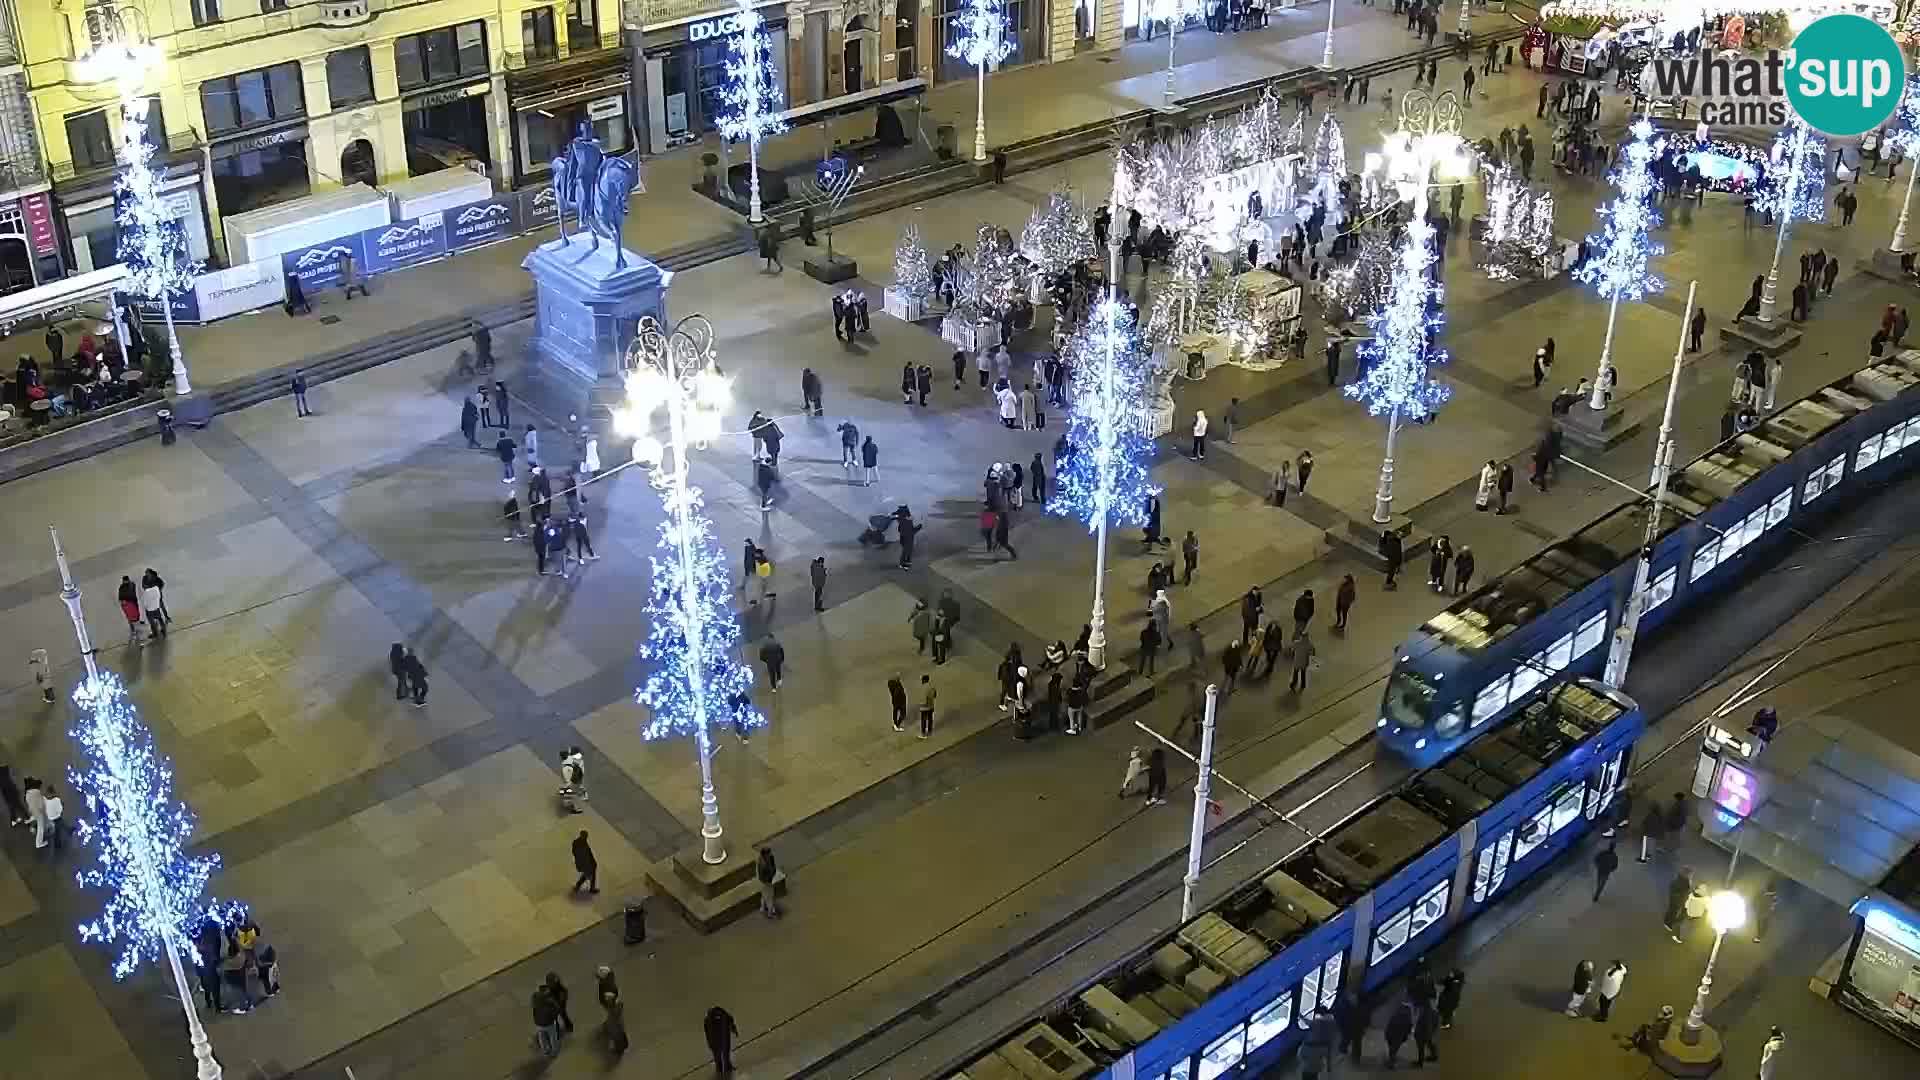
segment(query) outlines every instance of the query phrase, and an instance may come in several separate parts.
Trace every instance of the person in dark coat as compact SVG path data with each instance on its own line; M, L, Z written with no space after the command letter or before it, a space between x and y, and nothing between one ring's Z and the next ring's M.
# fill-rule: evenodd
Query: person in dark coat
M1475 557L1470 546L1463 545L1458 551L1454 563L1454 595L1464 595L1470 586L1476 567Z
M1462 999L1464 987L1464 973L1458 969L1453 969L1443 980L1439 989L1437 1001L1437 1010L1441 1029L1449 1029Z
M405 699L408 694L406 656L406 650L403 644L397 642L392 644L390 651L390 669L396 680L396 700Z
M1347 628L1348 616L1357 596L1357 587L1353 575L1345 574L1336 593L1335 621L1332 628L1337 631L1343 631Z
M1352 1062L1359 1063L1361 1046L1371 1019L1369 1008L1351 991L1346 991L1337 999L1333 1012L1339 1032L1339 1051L1347 1055Z
M771 692L777 693L780 685L785 658L784 648L771 633L760 649L760 659L767 669Z
M716 1071L724 1075L733 1072L731 1053L733 1039L738 1035L737 1025L733 1017L723 1008L717 1005L708 1010L703 1020L703 1030L708 1047L713 1058Z
M503 381L496 380L494 384L492 398L499 426L504 430L510 428L510 411L511 407L508 393Z
M1673 941L1677 944L1685 944L1678 931L1686 922L1686 903L1693 890L1693 881L1690 867L1682 867L1671 880L1668 888L1663 923Z
M413 704L417 708L425 706L429 690L428 675L423 663L409 646L406 651L403 663L406 679L412 691Z
M1415 1068L1422 1068L1427 1061L1439 1062L1435 1041L1440 1025L1439 1012L1431 1005L1423 1005L1416 1013L1413 1032L1416 1049Z
M1236 640L1229 643L1222 655L1223 669L1226 681L1226 692L1231 693L1235 688L1244 657L1244 647L1240 641Z
M1147 764L1147 805L1156 805L1166 802L1167 779L1164 749L1156 746L1149 752Z
M827 580L827 572L824 556L818 556L809 564L809 574L814 596L814 611L819 612L824 611L823 602L823 595Z
M811 368L803 368L801 379L803 399L803 411L810 411L813 416L818 417L823 415L822 392L822 384L820 378Z
M1293 609L1294 635L1296 637L1305 632L1307 627L1314 615L1316 606L1312 590L1306 588L1297 599Z
M1596 854L1593 861L1596 873L1596 882L1593 899L1596 903L1600 899L1608 881L1614 872L1618 869L1619 859L1614 845L1610 843Z
M1415 1024L1415 1010L1412 1001L1403 1001L1394 1008L1385 1027L1384 1032L1388 1050L1387 1066L1390 1070L1396 1067L1397 1054L1413 1032Z
M586 885L590 894L596 894L600 891L597 886L597 860L591 847L586 830L581 830L572 842L571 850L578 877L571 891L576 894Z
M1395 530L1383 530L1379 545L1380 553L1386 564L1386 574L1384 587L1389 590L1397 589L1396 578L1403 561L1403 544L1400 536Z
M1243 626L1242 640L1251 641L1259 626L1264 609L1263 595L1259 586L1254 586L1241 598L1240 613Z
M900 569L911 569L917 534L923 527L914 523L910 513L903 506L895 513L900 537L900 556L898 564Z
M460 421L460 428L467 441L468 448L483 449L477 439L477 430L479 422L479 410L473 396L469 395L463 400Z
M544 985L558 1012L560 1026L563 1032L570 1033L576 1028L567 1010L569 991L557 973L547 972Z
M890 702L893 729L897 732L904 731L904 726L907 716L907 695L905 686L897 671L888 679L887 686Z

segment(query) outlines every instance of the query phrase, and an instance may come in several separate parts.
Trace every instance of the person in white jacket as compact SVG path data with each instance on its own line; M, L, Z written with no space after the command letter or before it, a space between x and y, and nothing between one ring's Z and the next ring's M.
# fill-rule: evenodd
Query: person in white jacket
M997 394L999 413L1004 428L1018 429L1019 405L1018 395L1008 386L1002 385Z
M1758 1080L1775 1080L1779 1057L1786 1041L1781 1027L1773 1026L1770 1030L1770 1037L1763 1047L1758 1068Z
M1481 468L1475 502L1475 510L1484 512L1490 508L1497 479L1497 468L1495 462L1491 459Z
M1131 748L1119 794L1121 799L1144 790L1146 763L1141 748L1136 745Z
M1198 460L1205 460L1205 441L1208 429L1208 420L1204 410L1197 410L1192 430L1192 456Z
M1616 959L1602 975L1597 983L1598 1005L1594 1021L1605 1022L1608 1018L1614 1000L1622 990L1627 972L1627 967L1623 961Z

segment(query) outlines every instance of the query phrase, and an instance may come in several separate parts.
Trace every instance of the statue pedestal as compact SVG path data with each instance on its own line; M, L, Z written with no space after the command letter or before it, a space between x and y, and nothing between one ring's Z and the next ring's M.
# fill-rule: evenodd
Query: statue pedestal
M596 250L589 236L576 235L537 246L521 264L534 278L536 293L535 327L524 390L549 416L575 415L605 419L624 397L621 361L642 317L652 316L665 324L665 296L672 274L631 251L624 251L624 267L614 268L616 246L602 238Z

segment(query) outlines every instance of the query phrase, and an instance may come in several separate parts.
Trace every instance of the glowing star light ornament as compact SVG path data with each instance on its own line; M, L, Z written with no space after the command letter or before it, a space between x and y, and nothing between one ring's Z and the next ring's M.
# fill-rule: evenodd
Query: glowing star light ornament
M616 421L627 434L645 433L658 411L667 414L667 442L646 435L635 442L635 462L651 467L651 481L660 494L666 515L659 528L659 552L651 559L652 587L644 612L650 630L638 650L649 670L635 697L649 711L640 733L648 740L692 736L701 766L703 860L711 865L726 861L726 854L711 766L713 727L727 725L742 733L765 726L767 720L751 703L752 671L734 656L742 634L732 606L731 580L702 509L701 491L688 483L688 450L718 435L719 418L729 396L726 380L714 369L713 328L703 316L692 314L667 330L650 318L643 319L629 355L628 405L616 414Z
M721 96L722 110L716 121L721 135L730 141L746 140L749 148L750 223L763 223L757 152L763 138L786 131L786 124L777 116L783 93L774 80L775 69L771 56L772 40L752 0L739 0L734 17L738 31L730 38L725 83Z
M954 38L946 54L977 68L976 130L973 160L979 162L987 161L984 104L985 74L990 69L996 69L1016 48L1007 35L1007 17L1002 0L966 0L965 6L950 19ZM744 5L752 0L741 0Z
M1577 281L1594 286L1599 295L1609 301L1609 314L1597 376L1588 405L1593 410L1605 410L1612 382L1611 346L1620 302L1635 303L1664 288L1661 279L1649 271L1650 260L1664 254L1664 247L1650 236L1662 221L1653 204L1656 188L1650 166L1665 150L1665 139L1656 137L1655 129L1644 117L1629 128L1631 139L1622 149L1612 177L1617 196L1598 211L1603 223L1601 231L1586 238L1592 255L1573 275Z
M1775 317L1779 268L1792 221L1798 217L1817 222L1824 219L1825 205L1824 193L1826 162L1825 143L1813 135L1810 128L1795 117L1789 128L1776 135L1759 204L1761 211L1777 218L1776 244L1773 261L1763 284L1759 320L1770 325Z

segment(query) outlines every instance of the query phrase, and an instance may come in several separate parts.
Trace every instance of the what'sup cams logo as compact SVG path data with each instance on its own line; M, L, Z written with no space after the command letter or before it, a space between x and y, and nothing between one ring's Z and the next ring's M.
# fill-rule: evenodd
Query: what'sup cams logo
M1839 137L1858 135L1882 125L1896 109L1905 80L1903 56L1891 34L1875 21L1856 15L1835 13L1816 20L1799 32L1788 51L1770 50L1763 56L1715 55L1709 50L1687 57L1655 57L1650 63L1653 93L1666 99L1683 98L1698 102L1700 120L1710 125L1785 126L1793 114L1822 134Z

